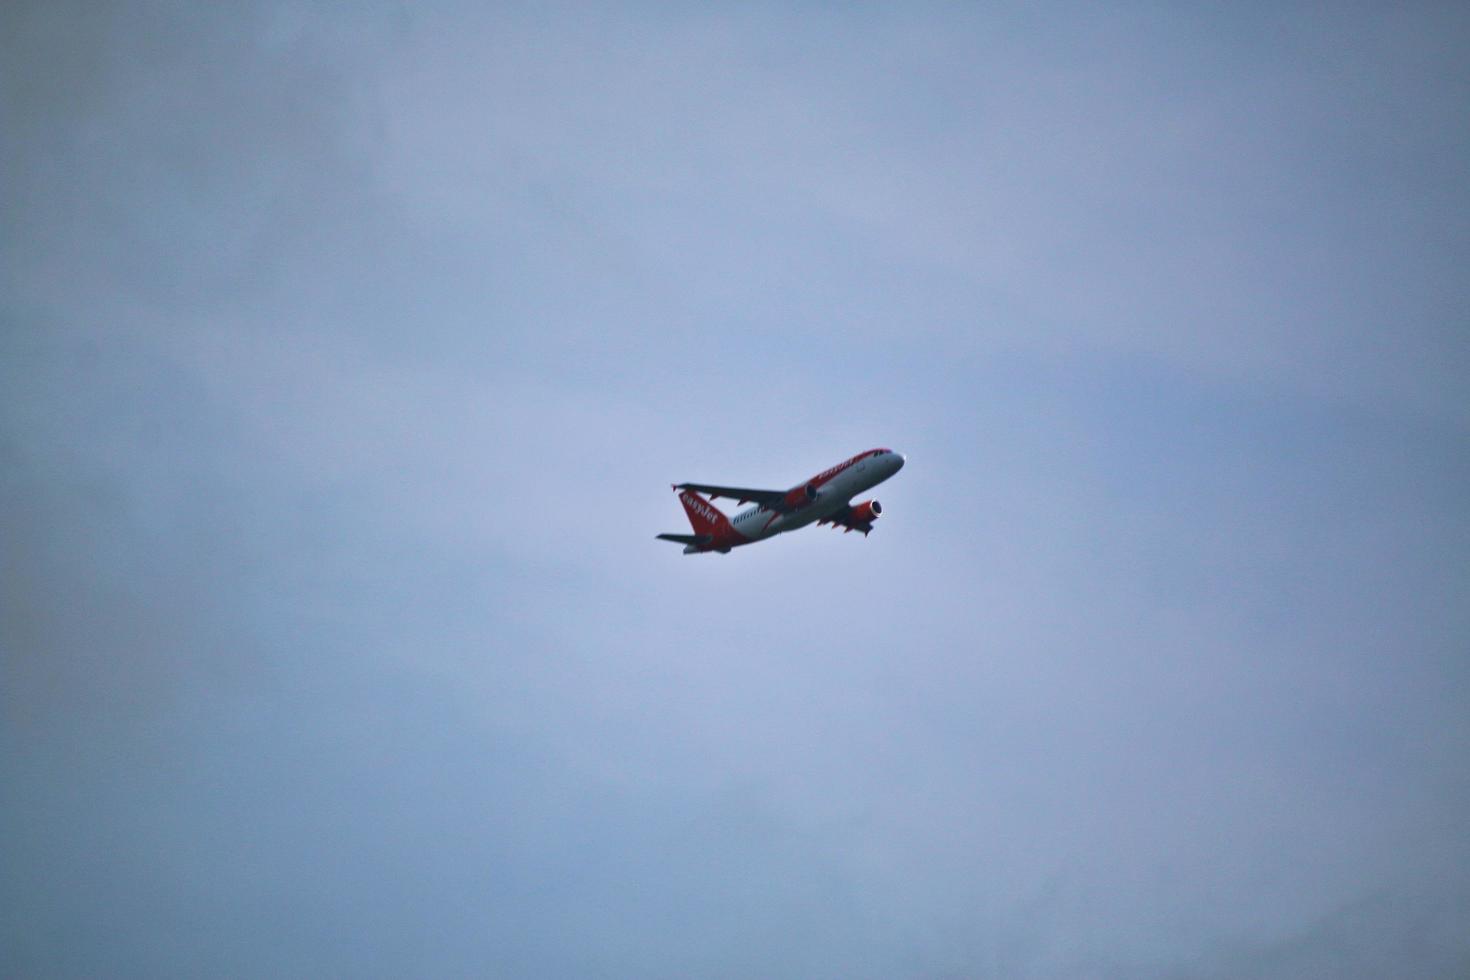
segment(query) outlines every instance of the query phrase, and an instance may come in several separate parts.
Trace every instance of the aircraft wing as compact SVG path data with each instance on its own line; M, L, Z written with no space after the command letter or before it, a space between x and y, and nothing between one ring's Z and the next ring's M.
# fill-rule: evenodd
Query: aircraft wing
M819 521L818 524L830 524L835 527L840 526L844 528L844 534L856 530L866 535L874 529L872 521L860 523L853 518L853 507L849 506Z
M774 508L780 505L786 496L786 491L767 490L688 483L676 484L675 489L685 489L707 494L712 498L724 497L737 500L739 504L751 502Z

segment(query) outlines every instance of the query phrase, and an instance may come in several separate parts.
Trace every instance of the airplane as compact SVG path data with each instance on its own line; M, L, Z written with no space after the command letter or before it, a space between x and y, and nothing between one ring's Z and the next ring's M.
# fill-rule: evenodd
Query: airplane
M671 485L679 496L695 534L659 533L656 538L686 545L683 554L723 552L814 523L845 527L844 534L856 530L867 536L883 509L876 499L852 504L852 498L894 475L905 465L905 456L886 448L876 448L855 455L787 491L767 490L689 483ZM737 500L737 506L749 503L756 505L729 518L710 502L721 497ZM699 494L709 494L709 501Z

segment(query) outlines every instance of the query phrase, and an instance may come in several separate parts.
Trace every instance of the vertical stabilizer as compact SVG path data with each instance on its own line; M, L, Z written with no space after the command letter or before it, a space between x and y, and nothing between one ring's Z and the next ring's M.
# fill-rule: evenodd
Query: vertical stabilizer
M727 516L720 511L711 503L693 491L683 490L679 495L693 530L698 534L708 534L720 539L733 535L733 528Z

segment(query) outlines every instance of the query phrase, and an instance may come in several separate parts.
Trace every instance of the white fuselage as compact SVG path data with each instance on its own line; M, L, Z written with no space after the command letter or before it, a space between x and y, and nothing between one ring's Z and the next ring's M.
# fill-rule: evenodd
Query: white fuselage
M903 466L904 456L889 452L878 456L868 455L842 464L813 478L811 483L816 484L817 497L809 503L794 510L784 512L776 511L757 505L736 514L731 520L734 529L747 541L755 541L800 528L844 510L854 498L894 475Z

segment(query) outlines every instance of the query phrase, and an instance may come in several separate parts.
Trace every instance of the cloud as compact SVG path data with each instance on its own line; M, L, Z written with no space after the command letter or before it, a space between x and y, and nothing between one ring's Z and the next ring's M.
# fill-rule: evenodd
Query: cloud
M5 971L53 975L246 973L876 976L1277 976L1405 970L1448 976L1465 963L1464 716L1467 547L1462 276L1461 16L1445 12L1065 13L368 8L326 13L267 3L212 13L159 3L127 12L48 5L5 9L5 294L0 335L0 647L4 652L4 832L20 856L0 898ZM665 484L685 478L783 486L871 444L910 454L871 539L809 531L720 559L686 559L651 536L683 523Z

